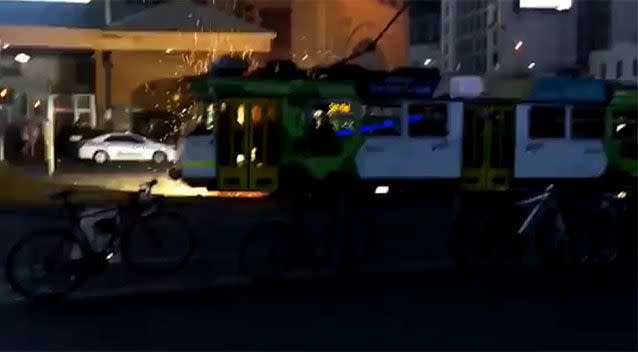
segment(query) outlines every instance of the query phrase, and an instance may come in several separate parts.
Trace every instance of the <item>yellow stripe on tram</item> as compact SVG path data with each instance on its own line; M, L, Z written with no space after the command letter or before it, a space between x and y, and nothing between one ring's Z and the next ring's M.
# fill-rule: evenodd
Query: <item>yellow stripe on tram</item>
M216 163L215 162L207 161L185 161L183 162L182 163L183 167L202 168L208 168L215 167Z

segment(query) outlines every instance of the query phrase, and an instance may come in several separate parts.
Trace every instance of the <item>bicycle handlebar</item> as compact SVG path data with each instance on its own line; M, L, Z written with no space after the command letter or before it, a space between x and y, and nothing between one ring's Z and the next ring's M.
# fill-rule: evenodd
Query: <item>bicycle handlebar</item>
M144 183L140 185L139 192L144 193L151 193L152 188L158 184L158 183L157 179L152 179L151 181Z
M537 196L530 198L522 200L516 203L516 205L524 205L531 204L533 203L542 201L546 199L551 195L552 191L554 188L554 184L550 184L545 190L543 193Z

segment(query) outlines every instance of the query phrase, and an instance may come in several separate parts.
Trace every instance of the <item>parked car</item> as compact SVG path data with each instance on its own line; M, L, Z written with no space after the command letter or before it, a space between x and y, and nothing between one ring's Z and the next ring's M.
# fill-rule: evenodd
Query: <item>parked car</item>
M82 142L78 154L79 158L85 160L92 160L99 164L103 164L109 161L151 161L158 164L166 162L174 162L176 155L175 147L167 144L160 143L139 135L128 133L108 133Z

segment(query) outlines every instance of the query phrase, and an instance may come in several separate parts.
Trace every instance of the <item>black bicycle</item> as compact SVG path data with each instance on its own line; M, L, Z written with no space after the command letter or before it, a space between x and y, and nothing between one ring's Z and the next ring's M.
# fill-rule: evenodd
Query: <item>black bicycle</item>
M163 197L153 197L151 192L157 181L153 180L140 186L139 191L133 194L124 202L116 207L88 213L69 201L75 191L64 191L53 194L50 198L54 200L61 200L70 221L67 226L36 231L22 239L11 248L7 258L5 267L7 279L14 291L27 298L35 300L61 298L79 288L89 277L104 273L119 249L123 262L135 272L152 275L168 274L177 271L187 264L193 253L195 241L194 233L187 222L179 215L161 209Z

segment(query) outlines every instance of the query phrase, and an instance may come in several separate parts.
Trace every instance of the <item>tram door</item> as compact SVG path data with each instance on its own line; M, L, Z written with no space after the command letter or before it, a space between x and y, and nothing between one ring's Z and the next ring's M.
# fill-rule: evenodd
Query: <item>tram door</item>
M503 190L509 187L513 173L514 153L514 140L515 136L514 129L514 108L499 106L466 106L464 113L463 164L462 177L462 185L465 190Z
M218 179L220 190L237 191L244 190L270 192L276 190L278 183L278 176L281 110L277 101L269 100L237 100L228 102L219 115L218 124L218 158L219 162Z

